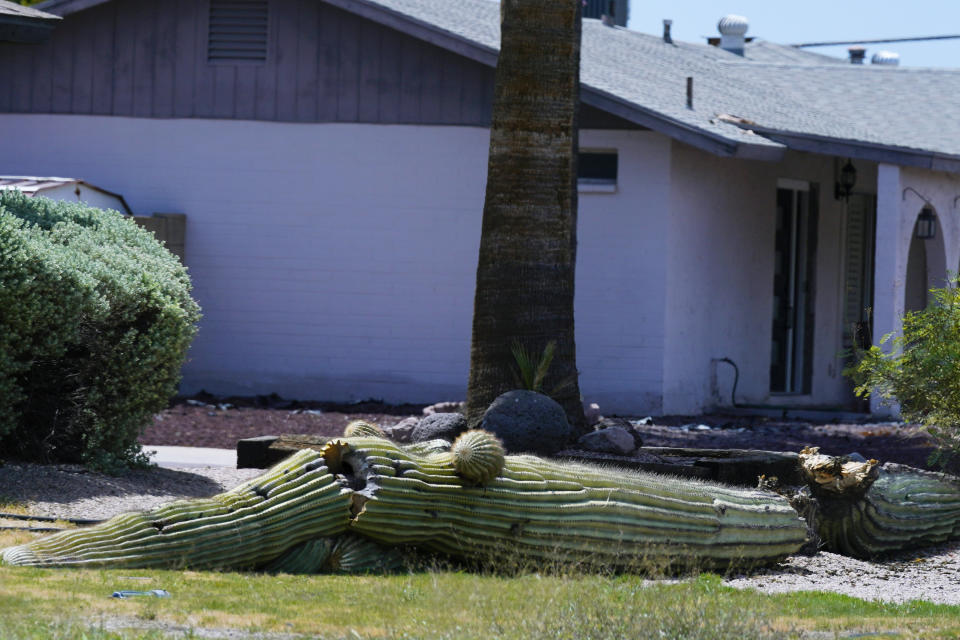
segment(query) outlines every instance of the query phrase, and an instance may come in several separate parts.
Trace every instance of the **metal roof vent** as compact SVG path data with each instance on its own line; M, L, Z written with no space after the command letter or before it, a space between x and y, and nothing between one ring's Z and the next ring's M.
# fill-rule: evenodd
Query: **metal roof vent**
M872 56L871 61L872 64L876 65L899 66L900 61L900 57L898 53L887 51L879 51Z
M266 60L268 48L268 0L211 0L209 8L207 59L211 62L261 62Z
M747 17L731 14L721 18L718 24L718 29L721 35L720 46L723 49L739 55L744 55L745 39L745 35L748 29L748 22Z
M663 19L663 41L666 43L673 43L671 33L672 19Z

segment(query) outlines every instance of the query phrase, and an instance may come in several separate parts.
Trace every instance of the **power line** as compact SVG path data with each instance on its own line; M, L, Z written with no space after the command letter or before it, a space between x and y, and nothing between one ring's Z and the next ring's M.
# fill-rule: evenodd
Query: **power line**
M960 34L955 35L945 35L921 37L899 38L878 39L870 40L836 41L818 42L795 44L789 45L798 48L815 47L845 45L871 44L901 42L913 42L952 39L956 39L960 38Z

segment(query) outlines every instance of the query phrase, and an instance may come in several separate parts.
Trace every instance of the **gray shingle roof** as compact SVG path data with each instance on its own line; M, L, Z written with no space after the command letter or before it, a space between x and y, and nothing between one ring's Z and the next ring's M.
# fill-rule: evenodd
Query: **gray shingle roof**
M841 60L760 40L747 44L745 58L707 45L678 42L668 45L662 39L586 19L583 28L581 79L587 102L591 91L634 109L638 115L654 115L664 123L702 135L707 139L726 143L735 154L737 147L814 147L827 140L849 155L916 165L960 169L960 105L954 97L960 93L960 70L850 65ZM354 3L377 7L428 24L487 50L499 48L499 4L490 0L341 0L337 4ZM694 109L686 108L686 77L693 77ZM731 124L723 115L737 116L742 125Z
M835 64L850 64L847 60L821 54L787 45L783 45L760 39L755 39L746 43L743 57L734 54L715 46L707 46L685 43L678 44L698 50L719 60L732 61L746 61L770 63L780 63L814 65Z
M747 44L744 58L707 45L678 42L667 44L662 39L584 19L580 77L584 101L688 143L720 154L775 158L787 147L960 172L960 104L954 97L960 93L960 70L849 65L833 58L759 40ZM322 0L492 65L499 47L499 4L492 0ZM38 6L65 15L107 0L51 0ZM686 78L693 77L693 109L686 107Z

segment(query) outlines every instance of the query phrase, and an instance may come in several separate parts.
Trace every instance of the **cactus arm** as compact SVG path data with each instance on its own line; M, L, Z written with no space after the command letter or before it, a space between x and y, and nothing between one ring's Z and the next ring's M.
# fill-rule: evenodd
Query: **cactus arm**
M945 474L929 472L894 464L879 465L875 460L855 464L840 458L821 455L816 448L809 448L800 454L801 465L814 496L813 524L817 534L829 550L860 558L870 558L884 554L943 542L960 537L960 479Z
M61 533L17 547L3 550L3 563L40 566L181 567L231 569L253 568L270 561L290 547L317 536L333 536L345 532L349 521L350 494L322 463L322 457L317 452L305 450L292 456L260 477L212 499L180 501L143 513L122 514L100 525Z

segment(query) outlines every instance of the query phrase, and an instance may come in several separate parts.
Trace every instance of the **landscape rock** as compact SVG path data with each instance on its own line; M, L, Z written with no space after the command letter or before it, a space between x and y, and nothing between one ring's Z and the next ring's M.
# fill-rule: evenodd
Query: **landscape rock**
M610 428L621 428L627 431L633 437L635 448L643 447L643 442L640 431L636 427L634 422L624 418L608 417L604 417L595 425L596 430Z
M572 431L562 407L548 396L527 390L514 390L501 395L488 407L480 424L480 428L490 431L499 437L509 453L531 452L543 455L552 455L564 447L571 435Z
M467 429L467 422L465 416L459 413L435 413L422 418L410 436L413 442L420 442L437 439L443 439L451 441L455 440L458 435Z
M412 442L413 433L420 422L419 418L409 417L391 426L383 428L387 436L392 440L399 443L408 443Z
M603 417L600 412L600 406L596 403L591 403L584 408L584 415L588 425L593 426L597 424Z
M604 428L585 434L578 439L578 444L589 451L626 455L632 452L637 447L632 433L622 427L616 426Z
M461 401L448 401L436 403L423 408L423 415L431 415L439 413L462 413L465 405L465 403Z

